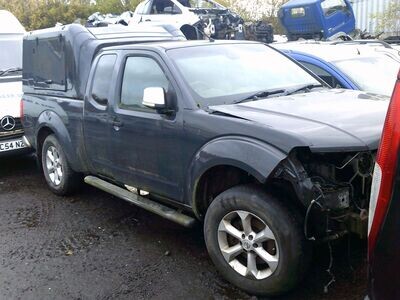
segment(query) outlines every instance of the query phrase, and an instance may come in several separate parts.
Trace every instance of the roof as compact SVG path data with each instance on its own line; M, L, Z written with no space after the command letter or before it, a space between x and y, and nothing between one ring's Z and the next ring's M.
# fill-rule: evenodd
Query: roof
M0 10L0 35L3 34L22 34L26 33L24 28L18 20L11 12L4 10Z
M170 39L172 35L174 37L179 37L185 39L183 34L180 30L173 26L168 24L152 24L140 23L133 26L126 26L118 24L105 27L95 27L87 28L87 30L95 36L99 40L111 39L120 38L129 38L134 36L136 38L147 38L151 39L155 37L159 39L163 37Z
M375 48L368 45L359 45L355 44L349 45L342 44L334 45L328 42L304 41L306 42L299 42L277 43L270 45L280 50L286 50L299 52L315 56L329 62L340 60L350 59L361 56L368 57L374 57L382 55L383 51L377 51ZM382 46L379 50L382 50Z
M182 40L180 41L172 41L156 42L152 42L146 43L146 46L149 46L161 48L167 50L181 48L196 47L200 46L217 45L221 45L244 44L262 44L254 41L230 40L217 40L213 41L205 40L194 40L186 41ZM115 46L105 48L108 50L123 50L121 49L127 50L137 48L137 45L127 44L128 45Z
M124 38L135 39L151 40L157 38L158 41L163 38L170 39L172 38L185 39L184 35L179 29L172 25L164 24L151 24L141 23L134 26L126 26L118 24L105 27L95 27L87 28L77 24L71 24L28 32L28 36L34 35L35 37L52 36L57 35L71 31L75 34L79 32L88 32L97 40L124 39Z
M288 8L302 6L313 4L319 2L321 2L321 0L291 0L281 6L283 8Z

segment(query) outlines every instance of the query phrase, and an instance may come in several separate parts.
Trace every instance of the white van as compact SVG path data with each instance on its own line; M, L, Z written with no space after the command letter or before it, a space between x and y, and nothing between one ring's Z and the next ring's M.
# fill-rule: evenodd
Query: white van
M15 16L11 13L4 10L0 10L0 100L0 157L9 154L15 154L27 151L27 146L23 137L23 130L20 118L20 106L22 94L22 43L25 32L24 28Z

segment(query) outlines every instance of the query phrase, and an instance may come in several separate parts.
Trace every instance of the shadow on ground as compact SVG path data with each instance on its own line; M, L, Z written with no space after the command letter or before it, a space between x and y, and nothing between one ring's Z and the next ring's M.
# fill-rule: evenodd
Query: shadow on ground
M201 226L191 230L186 229L88 186L83 186L80 192L72 197L58 197L49 192L32 156L0 159L0 298L73 299L184 299L248 299L252 297L224 281L216 271L208 257L203 238ZM277 299L362 299L366 290L366 247L363 242L346 240L333 244L333 273L335 280L328 289L328 293L324 293L324 286L332 279L325 270L329 264L329 253L327 245L316 246L311 269L306 278L295 291Z

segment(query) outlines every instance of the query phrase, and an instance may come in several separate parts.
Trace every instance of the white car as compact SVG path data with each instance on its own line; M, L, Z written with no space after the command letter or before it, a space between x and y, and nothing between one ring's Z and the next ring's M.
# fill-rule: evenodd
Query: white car
M234 38L234 34L243 34L243 26L244 22L242 18L228 9L213 0L148 0L141 2L137 7L128 25L134 25L143 22L153 22L167 24L172 24L181 29L186 34L185 25L194 26L208 36L219 39Z
M139 4L129 22L130 27L143 22L148 22L166 24L171 24L180 29L188 39L201 39L209 37L216 39L256 40L261 42L270 43L274 40L272 25L263 21L253 22L246 22L237 14L213 0L146 0Z
M22 94L22 40L25 33L25 30L18 20L9 11L0 10L0 102L0 156L11 154L24 153L30 150L29 149L23 135L24 133L20 118L20 109Z

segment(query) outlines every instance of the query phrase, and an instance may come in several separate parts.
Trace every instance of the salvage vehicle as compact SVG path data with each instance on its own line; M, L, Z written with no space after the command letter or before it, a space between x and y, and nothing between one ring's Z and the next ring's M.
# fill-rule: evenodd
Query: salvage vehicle
M366 45L354 44L331 43L308 41L301 42L277 43L272 46L282 51L309 69L331 86L334 87L358 90L389 96L391 95L396 78L396 74L400 67L400 57L395 49L377 48ZM387 53L390 49L395 52Z
M112 25L119 24L127 26L129 24L129 20L132 18L133 14L134 13L130 11L126 11L119 15L109 14L101 14L100 12L96 12L89 16L86 22L85 26L88 27L106 27Z
M355 30L355 16L350 1L346 0L290 0L281 6L279 10L278 15L280 22L285 29L289 41L294 41L300 39L315 39L324 40L341 37L345 38Z
M383 132L374 170L369 215L368 238L368 272L369 282L368 295L370 300L393 299L400 299L400 294L399 287L400 281L398 276L394 276L388 281L388 275L396 273L400 266L400 247L399 236L400 204L399 200L400 194L400 122L400 72L399 72L392 96L384 126Z
M303 278L310 260L310 245L312 241L327 242L351 233L365 237L367 230L367 210L374 159L388 103L388 97L347 90L331 89L310 71L265 44L246 41L159 41L146 41L141 33L124 45L110 46L112 39L94 39L93 35L77 24L58 29L52 29L30 33L24 39L23 104L24 126L27 138L34 148L49 188L57 195L66 195L78 189L81 178L88 184L187 227L193 226L197 220L204 222L204 233L207 249L216 267L227 280L250 293L260 295L277 295L290 290ZM47 70L39 65L54 58Z
M241 17L215 1L211 0L146 0L138 5L129 24L133 26L142 22L173 24L179 27L188 39L195 40L210 37L217 39L239 39L256 40L267 43L273 42L273 29L272 25L262 21L251 23L245 23Z
M22 94L22 42L25 30L16 17L7 11L0 10L0 102L0 157L7 155L11 155L26 153L29 149L24 141L22 125L20 121L20 105Z

